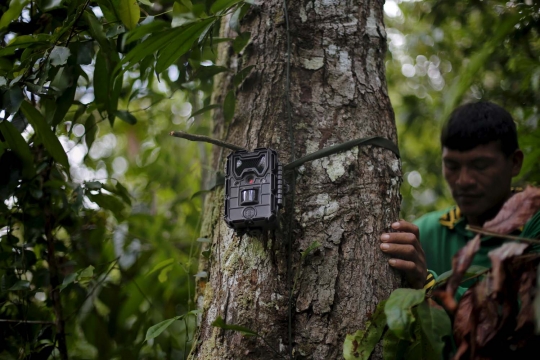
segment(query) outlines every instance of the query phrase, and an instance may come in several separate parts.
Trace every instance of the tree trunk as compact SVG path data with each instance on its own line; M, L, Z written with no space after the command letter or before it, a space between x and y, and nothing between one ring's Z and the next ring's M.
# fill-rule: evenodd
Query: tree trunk
M394 154L383 148L364 146L307 163L298 169L294 207L292 211L290 193L287 198L280 229L254 237L235 235L223 221L223 188L207 196L201 236L211 239L209 261L201 261L201 270L208 272L208 278L199 280L198 306L203 310L196 348L192 352L192 357L200 359L278 359L274 350L288 359L290 350L296 359L341 359L344 336L362 328L376 305L400 285L400 276L388 267L386 256L379 250L379 237L399 216L400 163ZM384 59L386 43L381 0L341 1L290 2L289 8L291 48L290 102L294 132L296 158L328 146L361 137L380 136L397 142L393 113L386 89ZM286 24L282 1L268 0L251 9L242 22L242 30L251 32L251 43L238 55L225 48L226 65L238 71L250 65L256 65L250 75L236 91L236 112L230 124L225 124L217 113L216 132L227 141L246 148L271 147L278 151L282 163L288 162L291 148L289 139L286 88L287 51ZM210 325L219 315L229 324L238 324L257 332L262 337L244 337L241 333L217 328ZM222 101L226 92L232 89L231 78L223 77L219 83L218 101ZM291 254L287 242L288 226L291 213L293 217ZM301 252L317 241L321 245L302 260ZM222 169L227 150L216 157L216 168ZM224 36L235 37L225 22L222 30ZM293 315L289 331L289 310ZM291 307L288 300L293 287Z

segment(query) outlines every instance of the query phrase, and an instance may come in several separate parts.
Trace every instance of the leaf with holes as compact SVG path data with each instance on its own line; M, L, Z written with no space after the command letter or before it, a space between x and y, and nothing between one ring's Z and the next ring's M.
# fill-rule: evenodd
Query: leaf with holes
M378 304L375 311L366 323L365 330L359 330L354 334L347 334L345 340L343 350L343 357L347 360L359 359L368 360L370 356L382 335L386 324L386 318L384 310L386 301L383 301Z

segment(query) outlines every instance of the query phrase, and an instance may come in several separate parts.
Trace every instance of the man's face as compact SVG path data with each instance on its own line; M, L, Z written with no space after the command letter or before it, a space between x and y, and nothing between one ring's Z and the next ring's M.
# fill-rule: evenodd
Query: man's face
M487 144L481 145L467 151L452 150L444 147L442 155L443 163L443 174L452 192L453 197L464 216L473 217L481 217L488 214L502 204L510 194L511 179L518 174L521 168L523 153L519 150L508 156L501 151L499 140Z

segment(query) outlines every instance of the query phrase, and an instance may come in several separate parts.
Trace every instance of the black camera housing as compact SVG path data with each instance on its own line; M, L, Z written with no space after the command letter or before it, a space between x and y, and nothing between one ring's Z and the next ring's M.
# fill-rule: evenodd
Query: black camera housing
M225 171L226 175L225 182L225 211L224 218L229 227L240 233L268 230L275 228L278 222L278 212L283 203L283 185L282 168L275 150L268 148L258 148L251 152L241 150L231 153L227 158Z

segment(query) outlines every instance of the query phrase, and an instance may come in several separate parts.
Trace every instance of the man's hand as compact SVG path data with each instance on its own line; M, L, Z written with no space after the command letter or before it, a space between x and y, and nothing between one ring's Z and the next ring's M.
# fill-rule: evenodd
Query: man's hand
M391 225L392 228L398 232L381 234L381 243L380 247L382 251L392 257L389 261L390 266L399 270L405 274L407 280L412 287L418 289L423 288L427 274L427 270L424 252L419 241L419 231L418 227L411 223L402 220Z

